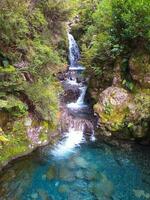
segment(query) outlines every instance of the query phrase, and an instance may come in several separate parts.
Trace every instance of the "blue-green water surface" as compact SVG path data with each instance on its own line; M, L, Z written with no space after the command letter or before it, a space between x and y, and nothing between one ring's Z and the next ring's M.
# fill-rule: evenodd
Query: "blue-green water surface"
M49 146L43 148L35 152L31 155L25 158L23 158L11 164L7 169L2 172L0 179L0 200L139 200L150 199L150 151L148 148L138 147L124 149L111 146L100 141L94 142L85 142L79 146L79 145L71 152L63 156L55 155Z

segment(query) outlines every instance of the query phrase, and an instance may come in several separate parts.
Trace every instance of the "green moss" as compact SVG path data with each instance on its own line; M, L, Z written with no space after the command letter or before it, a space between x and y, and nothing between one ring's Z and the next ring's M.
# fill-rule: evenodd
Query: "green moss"
M27 138L26 133L26 129L22 120L18 121L16 121L11 124L12 127L10 129L6 130L4 135L3 135L7 140L6 142L2 141L0 143L0 164L1 164L8 161L17 156L24 153L29 150L29 145L30 143Z
M13 96L7 96L7 99L3 100L0 99L0 110L8 112L11 116L18 117L22 116L27 114L27 107L28 109L27 105L26 105L21 101Z
M46 133L46 132L42 130L42 131L39 136L40 141L43 142L48 141L48 133Z
M26 83L25 87L25 91L28 96L32 101L38 114L39 114L39 118L43 119L41 120L49 121L49 123L53 124L57 124L57 115L59 111L59 101L58 96L61 90L61 88L57 81L56 81L51 77L46 78L44 80L40 79L35 83L29 84L31 83Z
M6 67L1 67L0 65L0 73L4 73L9 74L15 72L16 70L14 66L9 65Z
M115 106L110 103L103 106L98 103L94 106L94 109L98 114L100 118L100 123L105 126L108 130L115 132L123 129L125 125L126 116L128 116L129 112L129 110L127 106L127 103L123 105L119 106Z

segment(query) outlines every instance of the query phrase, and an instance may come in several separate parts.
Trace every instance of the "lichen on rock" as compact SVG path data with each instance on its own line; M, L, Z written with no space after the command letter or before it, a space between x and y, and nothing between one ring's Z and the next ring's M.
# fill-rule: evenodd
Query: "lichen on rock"
M94 107L95 110L98 114L100 118L100 122L102 125L102 126L106 128L110 131L115 131L119 130L123 127L124 123L124 120L128 111L127 104L129 102L130 96L126 90L122 88L111 86L113 87L110 87L105 90L100 94L99 101Z

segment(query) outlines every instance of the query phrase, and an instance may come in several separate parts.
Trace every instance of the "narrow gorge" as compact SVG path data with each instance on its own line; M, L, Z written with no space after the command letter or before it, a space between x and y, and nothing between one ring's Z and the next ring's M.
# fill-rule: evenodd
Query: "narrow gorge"
M125 200L129 199L136 200L149 199L150 197L149 191L150 187L149 177L150 163L150 148L141 148L137 145L126 144L125 147L119 146L105 142L94 134L97 123L97 117L94 113L92 107L88 102L86 98L86 94L88 82L88 78L84 77L83 74L85 68L79 64L80 54L78 46L72 35L68 33L69 43L69 56L70 64L68 69L64 76L64 80L61 81L65 90L63 95L61 97L61 108L62 112L61 121L61 130L62 138L55 144L42 147L25 157L12 162L1 172L0 179L0 199L3 200L53 200L78 200L82 199L87 200L116 200L121 199ZM65 95L71 93L71 98Z
M150 200L150 0L48 0L1 0L0 9L0 142L0 200Z

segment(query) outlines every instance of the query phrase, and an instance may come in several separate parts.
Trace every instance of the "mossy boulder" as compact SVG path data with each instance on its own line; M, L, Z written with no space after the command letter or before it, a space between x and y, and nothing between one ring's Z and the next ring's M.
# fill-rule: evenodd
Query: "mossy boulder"
M114 87L112 86L103 91L100 95L98 103L94 106L95 113L96 112L97 112L100 118L100 122L101 126L102 126L110 131L117 131L121 129L124 125L124 121L126 116L128 113L128 107L127 107L130 97L128 93L125 89L117 87Z
M130 72L133 79L134 80L138 83L139 83L141 87L145 88L149 88L150 86L150 55L147 53L142 53L138 52L134 54L133 54L130 59L129 62Z
M115 136L128 139L131 138L142 139L146 137L146 138L150 138L150 133L149 135L150 130L149 126L150 120L150 89L143 89L137 88L136 92L131 94L122 88L111 86L113 87L110 87L105 90L100 94L98 103L94 106L94 110L98 113L99 117L99 124L102 131L104 135L109 136L113 135L115 133L119 133Z

